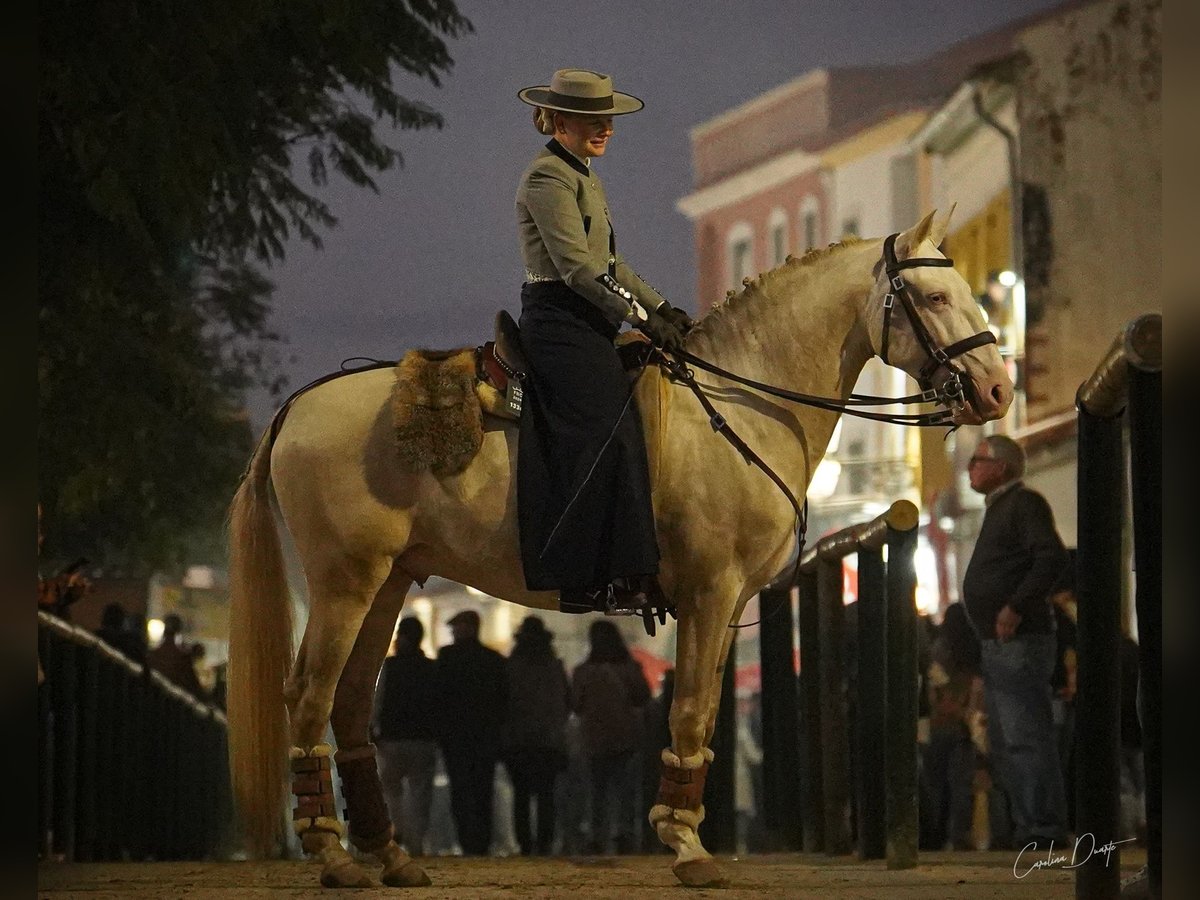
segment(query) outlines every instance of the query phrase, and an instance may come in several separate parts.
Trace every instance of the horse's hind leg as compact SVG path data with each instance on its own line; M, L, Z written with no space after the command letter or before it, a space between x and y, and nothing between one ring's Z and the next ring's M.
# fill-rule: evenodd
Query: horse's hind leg
M369 742L369 727L377 678L399 614L412 581L394 566L392 573L381 588L363 622L353 649L340 678L333 704L331 723L338 747L335 759L346 801L350 841L358 850L376 855L384 867L381 877L384 884L395 887L430 885L428 876L395 841L393 825L384 802L376 761L375 746Z
M337 814L332 784L332 750L323 740L329 722L339 679L358 637L363 622L389 572L392 560L383 558L368 562L342 558L334 564L311 566L308 573L310 613L300 651L284 691L290 715L292 737L291 762L297 804L292 821L305 852L322 861L321 883L328 887L371 887L372 880L341 844L342 826Z

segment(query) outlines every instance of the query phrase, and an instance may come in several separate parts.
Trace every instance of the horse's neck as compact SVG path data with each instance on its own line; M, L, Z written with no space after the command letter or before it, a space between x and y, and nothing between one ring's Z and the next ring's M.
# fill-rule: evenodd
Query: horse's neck
M688 350L735 374L793 391L827 397L848 398L867 360L873 355L866 330L859 320L859 310L873 283L872 267L879 255L878 241L864 241L836 248L809 262L790 261L769 273L706 317ZM812 463L823 454L839 417L837 413L787 404L794 412Z

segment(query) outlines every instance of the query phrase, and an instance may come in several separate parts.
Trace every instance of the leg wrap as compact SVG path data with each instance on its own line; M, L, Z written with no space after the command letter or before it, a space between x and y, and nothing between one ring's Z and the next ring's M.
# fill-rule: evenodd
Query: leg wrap
M678 810L698 810L702 808L704 787L709 766L709 759L706 755L698 760L680 760L678 764L674 764L678 758L664 752L662 771L656 805ZM697 764L689 766L693 761Z
M338 772L341 778L343 794L346 802L346 818L348 823L350 840L355 847L365 852L373 852L387 845L393 839L393 826L385 804L376 762L375 748L372 743L361 747L338 751L335 756Z
M341 838L342 826L337 817L336 804L332 783L332 749L326 744L318 744L308 751L292 746L290 753L293 778L292 791L296 798L296 806L293 812L293 828L303 838L307 832L330 832Z

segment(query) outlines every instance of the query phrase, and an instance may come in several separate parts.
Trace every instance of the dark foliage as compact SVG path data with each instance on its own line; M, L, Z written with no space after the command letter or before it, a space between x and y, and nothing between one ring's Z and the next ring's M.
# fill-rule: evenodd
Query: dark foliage
M425 81L437 87L453 65L445 41L472 28L450 0L322 2L318 0L257 0L195 4L102 0L82 4L57 0L39 7L40 70L39 117L39 494L46 514L46 557L82 554L128 570L145 570L201 553L212 559L225 506L250 451L252 438L243 410L244 390L254 385L281 386L272 371L278 338L269 328L272 284L258 268L283 258L289 238L319 244L321 231L336 224L335 213L309 191L336 171L357 185L374 190L373 175L402 161L379 129L416 129L443 124L436 111L397 92L397 84Z

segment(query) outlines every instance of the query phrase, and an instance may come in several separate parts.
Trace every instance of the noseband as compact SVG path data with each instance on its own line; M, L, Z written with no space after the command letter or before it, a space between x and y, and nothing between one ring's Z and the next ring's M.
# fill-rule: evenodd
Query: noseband
M968 384L965 371L952 360L977 347L996 342L996 336L988 329L956 342L945 348L939 348L915 308L908 285L899 273L905 269L921 267L953 267L953 260L949 258L911 258L901 261L896 258L895 243L898 234L892 234L883 242L884 265L891 289L884 297L883 326L879 356L885 364L891 365L888 357L889 337L895 302L899 299L917 340L928 359L918 372L917 381L923 391L932 390L932 375L940 369L945 369L950 376L938 391L938 400L950 407L963 402Z

